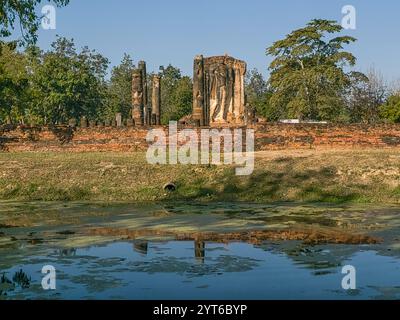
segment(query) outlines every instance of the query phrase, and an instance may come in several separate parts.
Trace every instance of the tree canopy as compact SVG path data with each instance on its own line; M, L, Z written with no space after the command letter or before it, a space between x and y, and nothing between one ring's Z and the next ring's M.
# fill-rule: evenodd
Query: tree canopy
M131 56L125 53L120 64L112 68L111 74L111 78L108 86L107 99L105 108L104 112L104 116L110 119L114 118L116 113L121 113L122 117L126 119L130 116L131 106L131 94L132 72L135 67Z
M381 107L380 109L382 117L387 120L391 122L399 123L400 121L400 94L397 93L390 96L387 100Z
M166 124L171 120L178 120L184 116L190 114L192 110L192 92L193 88L192 79L186 76L181 76L181 70L169 64L166 68L162 68L161 79L161 123Z
M98 119L104 107L106 83L105 79L108 63L108 59L84 46L80 52L76 50L73 40L69 40L65 38L57 38L48 52L42 52L38 47L30 47L24 52L20 52L15 49L3 44L0 56L0 118L3 122L49 124L67 123L69 119L74 118L78 119L82 116L92 119Z
M303 28L293 31L283 39L275 42L267 50L267 54L272 56L273 60L269 66L270 76L268 80L255 68L246 74L246 101L260 116L272 121L287 118L349 122L375 123L381 121L400 122L399 94L390 90L380 73L373 69L366 73L350 71L357 59L343 48L357 40L352 37L341 35L342 27L332 20L312 20ZM131 117L131 95L132 71L135 67L131 56L124 54L120 63L112 68L108 79L109 60L97 52L86 47L77 50L72 39L57 37L49 50L43 51L34 45L19 47L17 42L0 41L0 123L31 124L57 124L66 123L74 117L77 121L83 116L90 120L113 120L117 112L121 113L124 119ZM183 75L177 67L169 65L160 69L161 81L161 120L164 125L171 120L178 120L192 112L193 83L191 78ZM6 1L0 3L0 37L9 35L19 17L28 14L40 1ZM152 72L147 75L148 87L148 102L151 103ZM29 41L34 42L35 29L31 29ZM52 1L59 5L65 5L69 1ZM38 23L36 15L30 23Z
M275 57L269 67L271 75L268 83L272 91L270 103L275 112L277 118L292 118L322 120L331 120L339 117L343 110L344 104L343 93L350 84L350 73L346 73L345 66L355 66L356 59L354 55L343 50L344 46L356 41L354 37L344 36L328 37L342 31L341 25L334 21L315 19L310 22L303 28L293 31L283 39L276 42L267 49L267 54Z

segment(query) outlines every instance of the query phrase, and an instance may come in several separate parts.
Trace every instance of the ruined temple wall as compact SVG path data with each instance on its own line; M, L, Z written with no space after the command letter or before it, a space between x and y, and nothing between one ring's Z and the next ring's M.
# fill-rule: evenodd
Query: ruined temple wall
M378 125L374 126L360 125L336 125L292 124L270 124L255 126L255 151L289 149L332 148L400 148L400 125ZM0 150L13 152L22 151L34 151L38 152L53 151L84 152L125 152L146 151L148 146L146 140L147 128L123 127L91 127L89 128L78 128L74 131L70 131L65 128L35 128L19 128L0 134ZM159 127L167 133L168 127Z
M227 56L216 56L204 58L200 55L195 57L194 61L193 80L193 119L200 125L217 125L229 123L243 124L245 121L245 98L244 85L246 69L246 62Z

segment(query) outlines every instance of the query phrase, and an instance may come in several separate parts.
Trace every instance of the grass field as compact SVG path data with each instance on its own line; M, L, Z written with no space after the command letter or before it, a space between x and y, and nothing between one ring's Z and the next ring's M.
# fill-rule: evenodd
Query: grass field
M267 202L284 201L345 203L400 203L400 154L396 149L368 150L359 149L339 150L292 150L259 152L256 156L255 170L252 175L243 177L235 176L234 166L196 165L151 165L146 162L145 153L0 153L0 200L42 200L47 201L58 200L131 201L178 200ZM163 191L163 185L170 181L176 182L177 190L171 193Z

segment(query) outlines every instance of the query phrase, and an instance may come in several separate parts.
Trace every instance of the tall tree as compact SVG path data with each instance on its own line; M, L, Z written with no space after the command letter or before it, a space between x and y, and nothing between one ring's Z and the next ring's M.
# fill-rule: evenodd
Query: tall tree
M26 58L24 54L16 50L16 43L0 43L0 122L23 122L24 118L24 109L29 100L28 94L29 86L29 77Z
M373 68L371 68L366 75L354 72L352 76L350 90L347 95L350 120L352 122L374 123L380 121L380 107L386 100L389 94L388 87L380 73Z
M189 114L191 112L192 104L192 80L187 76L182 77L180 70L169 64L166 68L162 68L161 91L161 123L166 124L172 120L178 120L185 115Z
M0 0L0 37L9 37L18 25L22 35L22 42L28 44L32 44L36 42L37 38L37 31L39 27L41 18L36 12L36 6L43 2L43 0ZM59 7L66 6L69 2L69 0L50 0L46 2L53 3Z
M267 118L269 120L277 120L271 112L269 101L271 96L271 92L268 87L268 84L261 73L256 69L252 69L246 75L245 82L247 101L251 107L255 108L257 115Z
M269 83L272 90L272 95L270 101L272 107L280 118L286 117L304 119L327 120L337 119L344 111L343 91L350 85L349 74L345 72L344 66L355 66L356 59L352 54L343 50L344 45L356 42L355 38L348 36L339 36L329 39L329 35L341 32L343 28L334 21L315 19L310 22L303 28L293 31L282 40L277 41L267 49L267 54L275 57L269 68L271 72Z
M124 56L120 64L120 65L114 67L111 72L111 77L108 90L108 94L106 110L104 116L106 118L113 118L117 112L122 113L123 118L128 118L131 107L131 96L132 72L135 67L131 58L128 54L124 54Z
M191 78L187 76L183 76L178 82L172 96L172 104L175 108L170 109L170 113L166 115L171 120L178 120L187 115L191 114L192 110L193 88L193 84Z
M85 47L78 53L72 40L64 38L58 38L52 45L52 49L42 55L41 62L34 72L33 85L40 101L40 106L37 111L44 123L50 123L54 124L65 123L71 118L78 119L83 116L94 120L98 118L104 102L106 93L105 76L108 64L108 60L101 55Z
M390 122L399 123L400 121L400 94L392 94L387 100L380 108L381 115L382 119L386 120Z

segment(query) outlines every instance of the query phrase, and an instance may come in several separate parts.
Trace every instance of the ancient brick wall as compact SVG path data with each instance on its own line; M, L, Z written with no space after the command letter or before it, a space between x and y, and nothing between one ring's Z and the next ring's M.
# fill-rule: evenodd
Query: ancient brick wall
M286 148L305 148L322 147L326 148L339 147L395 147L400 146L400 125L363 125L359 124L351 125L315 124L266 124L256 126L256 149L262 150Z
M148 146L146 140L147 128L124 127L120 128L114 127L102 127L80 128L73 129L68 127L45 127L41 128L35 127L1 127L0 132L0 150L5 151L69 151L73 152L92 151L145 151ZM321 148L384 147L389 148L400 147L400 125L344 125L322 124L260 124L253 127L255 131L255 150L263 150L297 148ZM163 127L165 132L169 131L167 127Z

